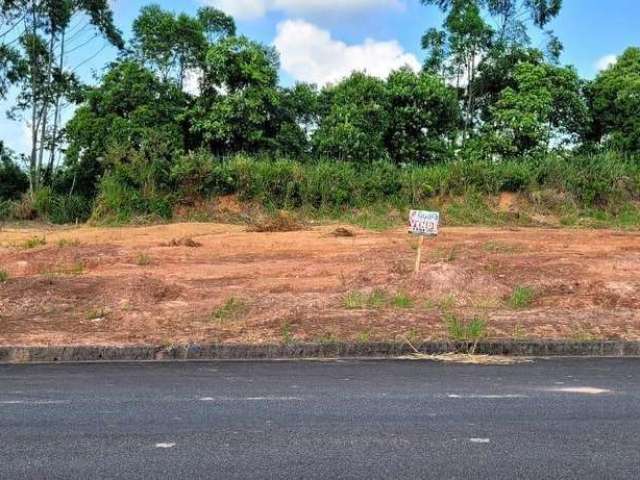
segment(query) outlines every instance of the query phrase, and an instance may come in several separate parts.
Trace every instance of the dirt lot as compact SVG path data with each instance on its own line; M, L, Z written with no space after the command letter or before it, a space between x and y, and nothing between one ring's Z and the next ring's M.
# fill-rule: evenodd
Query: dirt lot
M70 229L5 229L0 232L0 271L8 272L8 280L0 284L0 345L138 344L143 343L167 344L189 342L265 342L410 339L415 342L448 337L445 318L469 319L475 316L486 320L490 337L517 338L611 338L640 339L640 234L605 231L523 229L446 228L438 239L425 242L424 269L416 277L412 272L417 241L401 229L382 233L351 229L355 237L334 237L335 225L288 233L250 233L240 226L212 224L179 224L162 226L100 229L83 227ZM526 287L534 296L517 308L510 299L517 286ZM46 239L46 244L36 241L32 238Z

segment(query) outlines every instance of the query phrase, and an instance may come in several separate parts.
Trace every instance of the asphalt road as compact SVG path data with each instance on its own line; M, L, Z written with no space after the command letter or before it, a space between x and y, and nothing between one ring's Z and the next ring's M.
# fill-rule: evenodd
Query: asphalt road
M348 479L640 479L640 359L559 359L509 366L472 366L403 361L176 363L0 366L0 478L5 479Z

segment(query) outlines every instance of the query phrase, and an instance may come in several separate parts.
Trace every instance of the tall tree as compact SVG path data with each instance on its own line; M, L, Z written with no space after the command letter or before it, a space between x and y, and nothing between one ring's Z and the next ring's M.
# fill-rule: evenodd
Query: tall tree
M137 57L160 74L163 80L173 79L183 88L186 76L191 69L201 70L209 47L221 39L235 34L235 23L233 19L222 12L210 7L200 8L195 16L190 16L186 14L177 15L172 12L164 10L159 5L151 5L143 7L133 24L133 37L132 44Z
M486 108L486 99L482 97L488 93L495 94L496 89L488 84L488 79L478 81L481 75L492 70L483 67L486 62L493 62L495 66L511 66L508 61L514 59L513 53L522 52L530 43L529 29L533 28L541 30L549 37L548 52L552 59L556 60L562 48L552 31L545 29L551 20L559 14L563 0L420 0L425 5L435 5L446 14L442 30L431 29L423 35L422 46L427 52L425 70L441 75L449 82L460 89L464 115L463 141L474 132L481 119L479 108ZM489 95L488 100L496 99L495 95Z
M424 72L417 74L408 69L402 69L391 74L388 79L386 88L389 105L389 123L385 138L385 144L391 158L396 162L430 163L447 158L447 152L450 150L460 125L461 116L456 94L453 88L447 85L437 76Z
M591 109L592 125L588 139L592 141L602 143L625 152L640 153L640 48L634 47L626 50L618 59L616 63L600 73L594 81L588 86L587 93Z
M389 158L384 142L389 123L389 106L385 82L377 78L361 73L353 73L352 75L336 85L327 87L323 90L321 98L321 116L318 127L313 136L314 149L319 155L342 161L368 162Z
M246 36L224 38L210 47L205 60L202 82L202 94L198 98L191 113L191 132L214 153L222 155L238 151L253 152L277 149L277 135L281 130L283 117L279 114L282 108L282 92L277 88L279 59L275 49L250 40Z
M21 169L15 160L15 156L13 152L4 146L4 142L0 141L0 201L5 200L18 199L28 189L29 185L28 177Z
M98 86L89 89L84 93L85 100L65 127L65 133L68 143L66 158L66 185L69 189L87 196L93 195L98 181L106 169L105 160L110 149L115 148L136 150L155 137L160 137L171 151L181 151L183 147L183 128L179 121L186 108L186 96L173 82L164 82L152 72L133 60L128 59L112 64Z
M113 22L113 17L108 0L5 0L0 6L0 13L3 19L12 22L2 34L4 56L0 55L0 75L5 72L4 80L18 86L18 96L16 104L9 114L14 118L20 118L29 110L28 121L31 132L31 150L29 161L30 190L34 193L40 186L44 175L53 168L58 140L61 103L63 97L72 98L79 84L72 71L67 70L65 64L65 36L74 15L86 16L90 25L109 42L118 47L123 47L123 41ZM50 154L48 165L44 165L44 157L46 150Z
M492 119L486 126L497 143L497 150L508 155L521 155L537 150L546 151L553 140L574 143L580 138L587 123L588 113L586 103L582 91L582 83L573 67L560 67L546 63L539 64L521 63L516 69L513 87L507 87L501 93L499 99L492 108Z

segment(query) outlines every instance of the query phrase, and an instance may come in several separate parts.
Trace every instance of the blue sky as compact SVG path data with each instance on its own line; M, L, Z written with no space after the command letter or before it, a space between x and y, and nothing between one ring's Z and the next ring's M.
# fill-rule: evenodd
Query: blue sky
M390 70L406 64L417 67L423 59L419 46L421 34L428 28L440 25L442 17L436 8L422 6L418 0L158 0L112 0L117 25L128 35L131 23L143 5L157 3L169 10L192 12L204 4L216 6L236 15L240 33L268 44L274 44L280 52L282 61L281 82L286 85L298 80L321 84L334 81L354 69L365 69L373 74L383 76ZM600 68L629 46L640 45L640 0L564 0L563 10L551 26L566 47L561 62L575 65L582 76L592 78ZM83 24L79 20L76 44L82 44L87 39L88 45L69 56L69 66L81 65L78 71L87 81L100 72L105 63L116 56L100 39L91 40L92 33L81 29ZM7 120L3 114L0 118L0 137L9 147L24 153L29 146L25 125ZM0 102L0 109L6 110L8 102Z

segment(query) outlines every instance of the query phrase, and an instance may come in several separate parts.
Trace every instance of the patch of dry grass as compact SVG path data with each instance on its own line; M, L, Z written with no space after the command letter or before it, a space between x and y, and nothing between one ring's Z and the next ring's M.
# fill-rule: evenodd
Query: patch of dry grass
M524 357L516 357L468 354L460 353L452 353L433 355L416 353L400 357L401 359L416 360L425 360L449 363L481 365L491 366L492 365L509 365L521 363L532 363L531 359Z
M248 232L262 233L275 232L290 232L303 230L307 228L305 224L289 212L281 211L276 216L272 217L259 218L251 223L250 224L247 229Z
M331 235L335 237L355 237L356 233L352 230L344 227L339 227L337 228L331 232Z
M197 248L202 247L202 244L196 241L189 237L185 237L183 238L175 239L175 238L166 243L162 243L161 246L166 247L180 247Z

